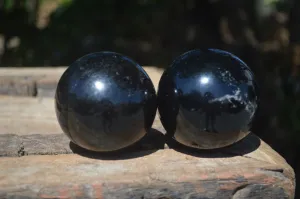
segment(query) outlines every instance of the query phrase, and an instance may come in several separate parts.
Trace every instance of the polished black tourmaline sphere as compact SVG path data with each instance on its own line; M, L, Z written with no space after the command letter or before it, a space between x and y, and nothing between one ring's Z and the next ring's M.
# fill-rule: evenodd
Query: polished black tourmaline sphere
M181 143L188 146L203 149L212 149L227 146L240 140L246 136L249 132L250 127L257 108L258 100L258 93L256 83L252 72L248 66L237 57L232 54L225 51L214 49L206 50L195 50L185 53L177 58L170 67L166 69L161 78L158 90L158 108L162 123L168 134Z
M76 144L86 149L94 151L114 151L129 146L142 138L151 127L154 120L157 106L155 89L151 80L142 67L127 57L117 53L109 52L98 52L83 56L70 65L61 77L58 84L55 98L56 114L60 125L66 135Z

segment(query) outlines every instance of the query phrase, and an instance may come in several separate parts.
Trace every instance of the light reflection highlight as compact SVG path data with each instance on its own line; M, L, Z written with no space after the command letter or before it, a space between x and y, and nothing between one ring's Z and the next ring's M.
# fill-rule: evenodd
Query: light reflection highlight
M100 81L96 81L94 84L97 89L99 90L103 90L104 88L104 83L103 83Z
M203 84L208 84L210 79L207 77L205 76L200 78L200 83Z

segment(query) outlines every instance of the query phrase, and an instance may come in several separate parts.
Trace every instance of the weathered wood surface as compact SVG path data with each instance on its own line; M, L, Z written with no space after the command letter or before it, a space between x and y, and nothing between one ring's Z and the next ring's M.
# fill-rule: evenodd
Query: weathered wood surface
M19 96L53 96L57 82L64 71L65 71L66 67L49 68L47 67L38 69L34 68L21 68L0 68L0 94Z
M268 198L293 198L294 186L292 170L284 164L284 160L277 156L262 155L273 151L263 143L260 149L246 156L240 156L236 154L199 154L195 156L185 153L181 153L172 149L167 149L155 151L142 151L133 153L129 156L119 156L112 158L98 156L92 157L86 157L77 155L35 156L25 156L18 158L2 158L0 174L0 196L20 196L30 198L126 198L147 198L151 199L174 198Z
M191 150L165 138L163 129L158 118L154 122L153 129L145 138L122 152L110 154L101 154L88 152L72 144L62 132L56 120L53 98L45 97L53 95L57 81L65 68L57 68L55 69L24 69L20 72L16 69L0 69L0 75L6 82L29 81L35 87L36 94L32 96L29 88L17 91L20 87L1 87L0 92L6 89L6 94L19 95L18 97L0 95L0 198L91 198L160 199L195 198L207 199L244 198L294 198L295 184L295 178L294 171L278 153L253 134L251 134L241 141L229 147L220 150L206 151ZM157 87L161 72L149 66L146 70ZM22 77L18 81L16 77Z
M30 96L49 97L53 97L55 92L56 86L59 79L63 73L66 69L66 67L60 67L50 68L46 67L44 68L0 68L0 95L23 96ZM148 66L144 67L147 72L152 74L152 80L155 86L157 86L159 81L162 69L159 69L155 67Z
M54 99L46 97L42 98L25 97L1 96L0 94L0 135L5 134L29 135L34 134L43 134L41 135L51 134L62 133L61 129L56 119L55 111L54 106ZM153 128L158 128L162 129L159 121L154 124ZM157 116L155 120L160 120Z

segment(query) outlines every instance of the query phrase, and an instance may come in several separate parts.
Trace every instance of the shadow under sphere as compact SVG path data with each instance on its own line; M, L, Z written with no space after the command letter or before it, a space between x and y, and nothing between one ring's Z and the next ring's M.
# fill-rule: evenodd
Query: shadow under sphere
M93 151L114 151L129 146L142 138L151 127L156 113L156 93L152 82L147 74L142 67L127 57L117 53L109 52L99 52L86 55L72 63L62 76L58 84L55 97L56 103L56 112L59 123L67 136L76 144L83 148Z
M100 152L90 151L83 148L77 145L72 142L70 142L69 146L73 153L86 157L94 159L105 160L119 160L132 159L149 155L157 151L157 150L164 149L165 144L166 142L165 137L163 133L155 129L151 128L147 133L145 136L135 143L127 147L123 148L119 150L106 152Z

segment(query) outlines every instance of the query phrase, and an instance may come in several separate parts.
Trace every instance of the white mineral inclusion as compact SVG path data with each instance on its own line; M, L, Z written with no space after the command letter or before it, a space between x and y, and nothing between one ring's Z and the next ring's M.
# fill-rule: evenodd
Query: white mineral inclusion
M219 102L227 102L225 101L232 103L231 99L238 101L243 104L246 105L245 108L245 110L251 114L250 117L251 118L253 117L255 112L256 106L255 104L250 101L246 101L242 98L241 94L241 90L238 88L236 89L233 95L228 94L221 97L210 100L209 103L213 103L218 101Z
M236 89L233 95L228 94L218 98L213 99L209 101L210 103L219 101L219 102L223 101L227 101L231 102L231 99L241 102L243 102L241 95L240 96L241 91L238 87L237 90Z
M104 84L102 82L98 81L95 82L95 87L99 90L103 90L104 88Z

